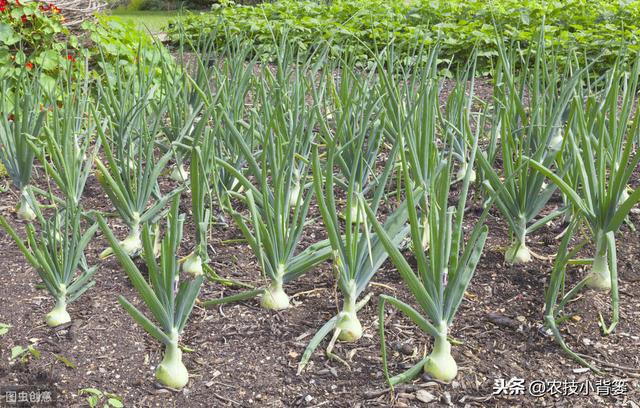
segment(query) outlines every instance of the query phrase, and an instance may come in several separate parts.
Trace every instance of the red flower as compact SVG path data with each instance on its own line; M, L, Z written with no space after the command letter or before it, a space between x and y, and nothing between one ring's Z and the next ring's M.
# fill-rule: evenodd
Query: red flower
M30 61L25 64L25 67L29 70L33 69L34 65L31 61Z
M72 55L68 54L67 56L67 60L72 61L70 62L75 62L76 60Z
M21 5L19 1L20 0L15 0L15 4L19 6L21 6Z
M26 15L22 15L21 18L23 24L27 22L27 17ZM15 0L17 1L19 0Z

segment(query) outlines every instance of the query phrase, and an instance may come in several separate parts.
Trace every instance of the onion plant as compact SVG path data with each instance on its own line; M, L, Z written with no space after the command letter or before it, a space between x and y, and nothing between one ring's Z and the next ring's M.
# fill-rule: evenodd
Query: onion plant
M16 79L3 79L0 83L0 91L3 95L0 99L0 160L7 171L15 187L19 189L20 195L20 200L16 208L18 216L22 219L32 221L37 217L32 207L35 203L28 189L31 178L35 155L35 151L29 143L29 138L38 138L46 118L46 109L40 105L42 90L36 75L33 79L29 79L26 74L22 74Z
M215 85L208 102L213 105L215 99L215 113L224 125L216 133L215 142L215 155L233 166L234 170L243 171L247 164L247 153L244 149L248 146L249 152L253 152L255 146L260 140L260 136L256 131L254 124L245 122L249 114L246 101L252 96L256 81L255 69L256 65L256 56L252 57L250 43L238 41L231 41L225 44L223 50L217 52L211 51L201 56L206 67L201 70L208 73L207 77ZM217 166L213 189L224 211L230 211L227 192L232 191L238 192L243 188L233 174L223 166Z
M88 78L81 82L72 82L70 78L61 86L63 93L58 103L53 102L51 119L44 128L40 142L42 146L32 145L46 173L56 184L64 196L65 202L69 202L75 207L79 206L86 182L91 172L94 160L100 147L100 140L95 140L96 124L89 108L90 98Z
M26 226L27 240L27 246L18 234L10 225L4 217L0 216L0 223L13 239L27 260L36 270L46 289L55 300L55 306L46 316L45 322L50 326L54 327L70 322L71 318L67 310L67 305L77 299L95 283L92 279L97 267L88 267L85 257L84 251L98 228L97 224L92 225L82 232L81 211L73 202L67 202L63 211L58 211L49 220L44 220L38 208L34 209L42 221L38 234L31 222Z
M213 179L206 182L211 183L211 188L207 187L207 194L215 196L221 208L230 211L231 206L227 192L241 190L241 186L232 174L209 159L215 156L233 164L234 169L243 172L246 164L244 146L251 152L256 143L254 139L257 134L253 129L247 130L247 99L254 88L256 58L251 56L252 48L250 43L239 39L227 42L221 45L215 43L215 33L198 37L197 43L192 43L180 24L178 28L179 36L179 57L188 70L171 72L163 78L163 86L171 88L165 97L163 103L168 113L169 121L162 128L169 141L174 141L172 145L163 146L164 150L175 150L178 166L171 172L172 178L180 180L187 178L188 173L181 163L191 148L196 146L195 140L200 135L193 135L204 116L215 116L217 122L208 141L213 142L212 150L207 146L207 157L200 157L213 167ZM204 186L205 179L201 178L194 183ZM196 50L187 59L186 50ZM174 81L178 81L179 86L174 88ZM191 165L192 170L199 166ZM194 115L198 110L202 114ZM218 215L224 220L223 214Z
M554 60L547 61L544 46L544 38L541 34L537 49L532 49L519 65L519 73L515 74L516 56L507 54L503 45L498 47L499 60L494 89L495 110L493 127L499 129L502 169L498 168L483 155L477 155L484 179L484 184L490 192L500 191L496 198L497 207L508 224L513 239L505 254L505 262L513 264L531 262L531 253L526 244L526 236L561 214L562 210L556 210L542 217L538 217L556 189L556 185L545 183L545 176L528 165L528 158L532 158L547 166L554 165L563 144L563 131L568 104L581 77L581 72L560 73Z
M152 104L158 98L159 88L154 82L155 70L145 62L136 65L135 72L131 74L117 63L112 69L105 70L106 74L105 81L96 81L98 110L109 122L109 134L114 142L123 148L140 135L144 122L148 119L146 115ZM156 105L158 115L162 115L164 104ZM134 162L133 157L127 163Z
M424 60L423 64L406 69L400 64L396 64L392 50L388 51L386 65L398 67L397 71L381 69L380 94L382 94L385 113L385 133L387 138L395 143L402 143L408 157L409 172L416 185L423 192L418 204L421 225L420 229L423 237L420 248L426 249L429 244L428 224L429 192L428 188L440 159L440 153L437 147L437 129L440 115L438 98L440 89L440 81L437 76L437 47L424 54L420 51L417 55L418 60ZM402 172L399 172L398 193L401 192L401 184ZM452 133L444 131L448 136Z
M96 172L96 177L121 219L129 227L129 235L120 243L123 250L131 256L137 256L143 248L141 237L141 226L149 221L153 222L159 217L167 202L182 189L178 188L163 196L158 185L158 178L172 156L172 151L167 152L158 159L154 155L155 138L157 134L160 119L156 117L149 122L142 120L138 137L115 141L108 138L105 131L99 125L96 129L102 144L105 161L95 158ZM120 135L113 122L109 119L107 127L112 138ZM100 255L101 259L113 254L112 248L107 248Z
M558 322L563 318L560 315L565 306L586 283L586 279L581 280L570 291L565 291L566 273L566 269L570 264L575 263L574 258L580 250L584 247L588 240L583 240L572 248L569 248L569 244L575 237L575 233L579 228L584 219L577 217L571 221L562 239L552 270L548 286L545 291L544 325L551 333L556 341L567 354L580 364L594 369L585 359L570 349L565 342L558 328Z
M245 119L235 120L225 110L219 114L224 126L217 129L215 156L231 166L232 170L226 165L216 165L214 190L222 208L226 212L233 212L230 199L233 194L241 194L245 187L236 177L237 173L248 175L258 175L262 172L254 156L258 149L257 145L261 138L255 114L251 115L247 122Z
M243 299L261 294L261 306L268 309L279 310L290 307L289 297L284 290L283 285L294 280L321 262L329 258L331 249L327 241L322 241L298 252L299 243L305 225L313 191L306 184L300 184L296 177L304 178L308 170L304 159L299 156L302 139L292 136L289 141L269 128L264 135L260 163L254 162L253 166L260 169L257 179L258 186L254 185L245 175L235 169L233 164L218 159L218 163L237 179L245 193L233 195L243 199L248 209L248 217L234 210L232 216L259 261L262 271L269 281L267 288L247 292L239 297ZM213 301L204 304L215 304L221 301ZM229 298L229 301L238 299L238 296Z
M193 251L182 261L182 270L194 276L203 275L203 268L209 261L207 241L211 222L212 194L211 186L213 172L215 168L215 157L214 150L215 146L214 133L210 127L206 125L208 116L204 116L196 125L192 133L193 137L193 143L191 153L191 176L190 180L192 211L192 217L196 232L196 242Z
M100 227L107 238L119 262L124 269L134 287L158 324L154 323L123 296L118 297L120 304L142 328L165 346L164 358L156 369L156 378L161 384L176 389L184 387L188 382L188 372L182 361L182 352L179 346L179 340L198 296L203 280L202 275L188 280L180 280L177 252L182 238L184 214L179 214L179 195L175 195L169 213L164 237L161 242L161 251L159 263L153 254L154 239L149 226L144 225L142 236L144 248L144 261L148 271L150 284L145 278L109 228L101 215L96 216Z
M638 148L637 138L640 133L629 129L626 124L633 123L635 110L638 106L637 99L640 78L633 73L635 69L632 65L629 70L615 66L614 74L602 75L598 81L589 80L591 85L588 89L589 94L597 98L598 103L590 103L587 108L591 111L586 114L592 138L597 138L605 134L609 139L605 146L608 151L606 155L607 159L611 161L619 159L620 141L621 139L619 135L611 137L617 133L631 131L635 134L635 148ZM605 112L613 112L612 104L614 100L621 101L615 121L603 116ZM629 196L631 190L628 186L622 190L618 205L622 204ZM595 128L602 125L602 121L606 121L605 132L602 133ZM634 232L635 227L626 216L625 221ZM618 168L621 164L618 162L611 162L610 166ZM602 83L601 88L594 86L593 82ZM582 99L588 99L583 94Z
M218 142L217 137L221 131L221 124L216 119L211 121L216 125L212 127L207 124L208 108L196 125L192 133L193 137L190 166L191 172L189 183L191 190L191 214L196 233L195 238L196 242L192 251L184 258L180 260L183 272L196 276L204 274L212 281L229 286L252 287L246 284L219 276L209 264L208 243L210 237L211 217L213 209L213 200L216 193L214 188L216 171L219 167L216 163L215 147Z
M615 235L630 211L640 200L640 188L636 188L631 194L626 193L627 186L632 175L637 169L640 162L640 153L635 149L634 140L640 131L640 114L636 108L632 121L621 121L620 113L633 111L632 106L636 104L636 87L625 86L621 108L618 87L624 85L623 79L627 74L619 67L615 67L609 73L612 85L601 97L600 101L593 95L586 98L586 102L577 96L572 101L570 115L570 125L565 142L573 164L577 169L577 184L571 185L558 174L544 164L534 159L530 160L532 167L551 180L566 195L589 226L595 243L595 250L591 265L591 271L584 281L585 285L600 290L611 291L613 315L610 326L606 326L601 317L601 325L605 333L612 332L619 320L619 308ZM640 75L640 60L637 60L630 73L631 77ZM627 198L622 200L625 193Z
M465 75L460 75L453 88L447 100L444 113L440 117L441 129L449 133L442 138L450 141L452 152L459 166L456 174L455 181L460 181L464 179L468 165L468 159L470 142L469 137L470 133L470 118L472 107L475 100L474 89L475 85L476 59L474 58L469 62ZM476 173L473 168L470 173L470 183L476 182ZM481 128L484 126L484 114L477 117L482 119L475 125Z
M338 287L343 297L341 311L323 325L310 342L303 355L298 368L300 374L320 343L333 329L333 336L326 351L327 356L344 362L331 351L336 341L354 342L360 339L363 333L363 327L356 313L368 302L370 295L358 300L375 274L387 258L387 252L377 235L371 232L369 224L362 214L364 202L358 198L363 194L355 188L355 180L358 175L357 171L351 171L348 190L346 196L346 206L356 210L346 212L345 233L341 234L341 224L338 218L338 211L334 186L335 159L339 157L338 146L334 144L327 149L324 171L322 168L317 147L313 151L313 184L324 225L327 231L333 254L333 266ZM408 233L407 220L407 206L403 204L390 214L382 227L395 245L400 245ZM397 142L392 149L383 172L375 180L376 186L371 200L373 211L377 211L385 192L388 179L394 167L395 157L399 146ZM353 222L352 217L361 219L362 223ZM359 159L357 156L353 162L356 167Z
M202 120L201 113L205 104L201 97L206 96L189 75L186 69L172 70L167 62L161 78L161 87L163 91L163 99L160 103L166 105L167 120L163 122L162 129L164 135L169 143L159 143L164 151L174 151L174 156L176 163L170 174L171 179L180 182L185 182L190 175L183 165L184 160L189 154L194 137L193 133L198 121Z
M323 74L326 79L326 93L323 88L314 89L314 99L319 117L320 135L326 145L333 144L340 146L335 152L335 164L340 171L339 176L333 180L345 191L352 188L357 192L367 193L376 186L374 175L381 145L384 139L383 126L381 96L373 86L376 73L373 69L364 77L352 68L347 60L335 67L330 64ZM349 222L359 223L363 221L364 213L358 210L356 201L352 201L345 211L350 213ZM334 75L335 69L340 69L341 74L337 83Z
M457 375L457 365L451 353L451 344L448 338L448 332L480 258L489 229L484 224L485 213L474 227L466 243L463 232L463 219L471 173L477 147L477 136L470 154L467 170L458 197L457 207L448 206L450 187L452 180L452 150L450 149L446 161L438 165L429 185L430 203L428 229L431 243L427 251L415 250L417 268L416 272L399 250L397 243L377 220L375 209L364 206L368 219L423 313L410 305L394 297L381 294L379 306L379 327L385 376L391 386L408 380L423 370L433 378L444 381L451 381ZM406 372L391 378L388 373L384 327L384 310L387 303L394 306L435 339L432 353ZM400 152L405 187L408 215L414 248L420 248L422 240L421 225L417 209L421 187L414 189L417 184L411 177L407 152L402 148Z
M312 86L310 82L315 80L313 71L309 72L309 67L304 63L289 59L285 54L279 60L275 74L268 70L263 71L261 80L257 84L255 96L259 109L255 114L260 119L255 121L257 132L263 135L269 133L274 139L278 140L279 149L286 149L287 145L295 146L294 157L286 163L292 169L292 179L290 204L293 206L297 201L298 196L305 188L307 167L312 143L314 139L317 122L316 108L308 106L309 89L313 88L315 93L322 92L324 81ZM259 157L265 154L273 154L265 143L272 143L272 141L265 139L261 150L252 153ZM258 167L251 164L251 157L246 157L249 172ZM259 178L264 176L260 173L253 175ZM282 170L282 167L277 167L273 170ZM243 152L248 153L246 147Z

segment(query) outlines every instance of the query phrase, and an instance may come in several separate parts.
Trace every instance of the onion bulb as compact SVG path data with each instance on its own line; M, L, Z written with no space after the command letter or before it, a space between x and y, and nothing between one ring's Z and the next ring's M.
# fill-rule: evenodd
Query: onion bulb
M181 389L188 383L189 377L188 372L182 361L182 352L176 343L172 343L166 346L164 356L162 361L158 366L155 373L156 378L161 384L174 389Z
M66 309L65 295L63 295L57 299L54 307L46 316L45 320L48 326L52 327L56 327L71 321L71 318L69 314Z
M290 304L288 296L283 289L283 286L281 282L276 282L274 281L265 289L260 302L261 307L271 310L281 310L289 308Z
M27 221L31 221L35 220L36 216L34 211L28 201L23 194L19 203L16 209L17 210L17 214L19 218Z
M509 247L505 253L505 261L510 264L522 264L530 262L532 258L530 251L524 242L516 241Z
M452 380L456 377L458 369L457 364L451 354L451 346L445 335L436 338L433 349L424 366L424 372L433 378L442 381L448 382Z
M199 256L194 252L187 257L182 265L183 272L187 273L195 277L199 276L203 274L202 260L200 256Z

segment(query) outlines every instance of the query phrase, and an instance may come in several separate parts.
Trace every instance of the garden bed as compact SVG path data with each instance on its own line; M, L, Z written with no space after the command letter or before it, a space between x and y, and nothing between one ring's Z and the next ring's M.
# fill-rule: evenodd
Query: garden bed
M604 338L598 334L597 311L609 316L608 295L587 290L568 306L575 315L562 326L566 341L574 348L597 358L604 375L598 376L574 363L542 330L543 293L552 262L537 259L527 266L505 266L503 260L507 231L497 212L492 212L488 243L450 335L464 343L452 350L461 371L449 386L423 378L389 391L383 377L377 330L376 297L360 312L366 335L355 345L338 344L336 352L347 359L350 368L326 358L319 348L305 372L296 376L297 362L313 334L324 321L336 313L330 265L324 264L290 286L294 307L277 313L261 309L254 300L208 310L196 305L181 343L195 351L183 357L192 377L187 387L178 393L154 384L153 369L161 359L161 348L135 323L116 301L119 293L139 305L136 294L115 258L101 262L94 289L69 307L74 319L72 325L57 329L48 328L41 319L52 303L44 291L35 287L40 280L5 232L0 233L4 267L0 288L0 322L13 326L0 339L0 385L32 385L57 393L58 406L88 406L81 389L93 388L120 396L125 406L147 407L158 406L206 407L219 406L264 406L283 407L306 406L354 407L379 406L426 406L428 399L443 406L631 406L640 398L640 248L638 234L625 226L618 237L621 305L621 321L614 334ZM212 228L212 267L223 276L262 285L259 266L245 243L233 241L242 236L234 226ZM415 363L431 346L431 341L406 319L397 314L386 322L392 372L397 373ZM527 395L493 395L495 381L524 378L526 387L534 381L556 382L560 388L538 397ZM411 299L394 268L387 262L369 289L375 293L391 293L402 299ZM530 240L533 252L548 256L558 247L554 239L563 226L545 227ZM88 208L109 211L102 191L92 176L84 193ZM315 221L302 240L309 244L325 237L316 207L310 212ZM10 190L0 196L1 211L18 229L23 227L12 212L13 194ZM205 300L235 293L232 289L207 282L199 298ZM42 354L38 357L11 359L12 347L31 345ZM564 396L571 381L595 387L585 395ZM102 237L93 241L86 253L91 264L107 243ZM182 256L193 240L193 225L186 226ZM622 392L611 385L624 383L627 391L615 396L597 394ZM640 217L632 214L632 221L640 226ZM575 269L570 273L573 281L580 272ZM183 200L183 211L188 211L188 200Z
M565 27L565 16L550 20L534 1L526 9L504 0L497 27L527 27L527 31L506 31L483 22L476 9L445 10L438 21L457 36L465 25L475 35L459 41L444 37L441 49L414 50L416 34L411 29L378 55L369 46L403 33L377 20L391 5L353 0L288 10L291 0L256 8L226 5L201 16L188 16L168 33L184 47L160 45L133 24L101 16L76 38L62 27L65 18L54 5L0 1L8 57L0 83L0 159L6 171L0 176L0 236L4 265L0 285L0 406L181 407L555 406L640 407L640 234L633 225L640 225L640 115L637 110L640 64L635 47L591 39L615 22L631 21L639 6L621 3L602 19L598 8L580 17L577 6L567 10L576 26ZM410 2L394 2L399 7L390 22L429 16L430 7L408 9ZM286 27L301 26L287 15L298 15L316 29L295 33ZM583 66L604 44L617 44L611 52ZM469 61L477 34L488 39ZM209 36L200 28L214 18L218 29ZM270 9L273 25L256 26ZM251 25L237 36L234 20ZM316 48L319 37L336 41ZM576 43L584 45L584 53L571 52ZM561 349L562 338L577 354ZM41 37L40 26L49 27L49 36ZM436 27L421 19L415 27Z

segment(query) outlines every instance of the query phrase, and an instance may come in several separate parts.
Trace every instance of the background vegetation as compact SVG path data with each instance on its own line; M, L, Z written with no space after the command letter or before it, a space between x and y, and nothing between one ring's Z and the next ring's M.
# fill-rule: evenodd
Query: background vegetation
M338 0L327 2L308 0L284 0L252 6L238 4L232 1L224 0L212 6L210 13L192 13L183 20L188 35L194 40L204 33L213 33L220 44L237 35L248 36L263 55L273 55L275 45L285 36L289 42L302 49L313 47L324 41L331 42L333 54L348 52L363 60L368 59L368 48L379 49L393 41L396 47L408 54L417 46L439 43L441 47L440 59L444 62L455 60L466 61L474 47L479 47L480 66L487 65L496 58L496 25L506 42L520 42L525 46L534 39L536 31L544 21L547 43L557 49L575 49L588 56L604 54L602 61L609 63L622 48L637 53L639 44L640 1L573 0L552 2L539 0L464 1ZM175 40L179 32L175 23L169 30Z

